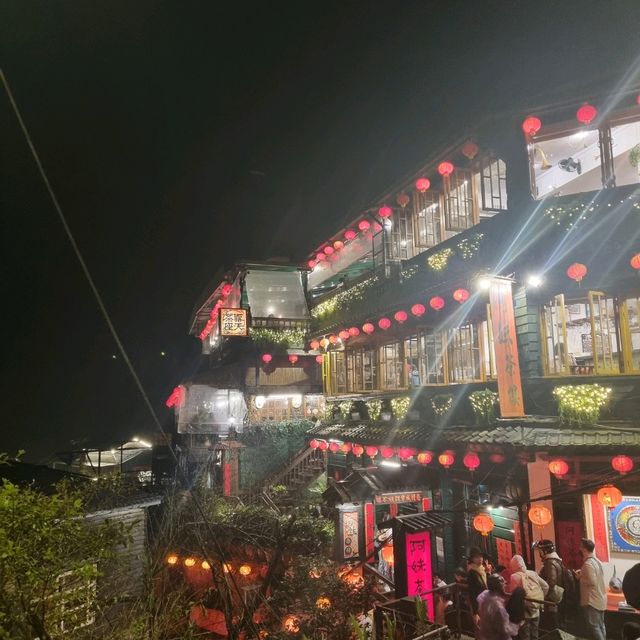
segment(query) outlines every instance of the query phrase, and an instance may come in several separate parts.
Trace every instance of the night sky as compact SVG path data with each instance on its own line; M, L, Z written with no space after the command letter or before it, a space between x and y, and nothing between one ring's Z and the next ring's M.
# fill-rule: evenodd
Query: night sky
M350 210L360 207L428 155L431 141L443 128L472 123L488 113L548 102L598 82L611 87L636 64L640 51L640 4L637 0L524 2L516 0L231 3L130 0L55 1L5 0L0 5L0 61L76 238L141 378L164 422L171 420L163 402L176 384L199 366L199 342L186 335L192 306L219 266L239 258L286 256L299 260L324 239ZM117 351L46 193L3 91L0 104L2 140L0 196L3 228L3 413L0 450L25 449L33 461L81 442L108 442L152 433L152 421Z

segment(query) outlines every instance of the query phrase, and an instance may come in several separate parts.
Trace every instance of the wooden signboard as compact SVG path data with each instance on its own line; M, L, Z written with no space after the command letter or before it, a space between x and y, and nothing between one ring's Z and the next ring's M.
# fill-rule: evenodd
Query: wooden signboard
M219 335L222 337L244 337L248 336L248 318L246 309L234 308L220 308L219 313Z

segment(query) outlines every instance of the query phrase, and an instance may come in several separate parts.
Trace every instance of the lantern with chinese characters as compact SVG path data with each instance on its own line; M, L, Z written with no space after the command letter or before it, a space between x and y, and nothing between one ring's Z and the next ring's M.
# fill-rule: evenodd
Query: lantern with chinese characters
M262 355L262 359L263 363L267 364L271 362L272 360L272 355L267 353L266 353Z
M408 203L409 203L410 199L408 195L404 193L399 193L396 199L397 204L402 208L405 208Z
M338 240L336 240L333 244L335 251L339 251L343 249L344 248L344 244L342 241Z
M352 447L352 452L354 456L359 457L364 453L364 449L362 445L356 444L355 443Z
M479 532L483 536L488 536L490 532L494 529L494 524L491 517L487 513L483 513L476 515L473 519L473 526L475 530Z
M634 465L633 460L629 457L625 455L618 455L612 458L611 463L612 468L621 474L625 474L629 472L633 469Z
M596 118L597 114L596 108L592 105L588 104L584 104L578 109L576 113L576 117L579 122L583 124L589 124Z
M239 567L238 572L243 576L249 576L252 572L252 568L250 565L244 564Z
M397 311L394 315L394 319L399 323L402 324L408 319L408 315L407 314L404 310L399 310L401 311Z
M417 458L418 463L425 465L429 464L432 460L433 459L433 455L431 452L427 451L420 451L422 452L418 453Z
M358 327L350 327L348 331L351 337L357 337L360 333L360 331Z
M523 121L522 125L522 129L524 133L528 136L532 136L536 135L541 128L542 124L540 119L535 116L529 116Z
M293 365L299 360L297 359L299 359L297 355L293 354L292 354L288 356L288 359L292 366Z
M315 358L316 363L321 364L322 364L323 360L323 356L321 355L317 355Z
M411 311L414 316L419 317L423 315L426 311L426 309L424 305L420 303L416 303L418 304L414 304L411 308Z
M542 505L538 505L536 504L531 507L528 512L528 517L532 524L540 528L540 530L551 522L552 518L552 514L548 508Z
M320 445L320 442L316 439L312 439L309 443L309 447L313 449L318 449Z
M375 330L374 324L370 323L366 323L362 326L362 330L368 335L372 334Z
M389 329L391 325L391 321L388 318L384 317L378 321L378 325L381 329L385 330Z
M352 444L347 442L346 442L341 445L341 452L345 454L349 453L352 449Z
M471 471L475 471L480 465L480 459L478 455L474 452L468 452L463 458L463 462L464 466Z
M312 269L316 266L317 263L316 260L311 259L311 260L308 261L308 266L311 270Z
M435 296L430 299L429 304L431 308L437 311L441 310L445 306L445 302L443 298L439 296Z
M358 227L361 231L365 231L369 229L371 225L369 221L364 219L358 223Z
M293 615L290 615L283 619L283 629L289 633L296 634L300 631L300 619Z
M473 160L479 152L479 148L477 144L471 141L468 141L463 145L461 150L463 155L470 160Z
M345 341L349 339L350 335L348 331L346 330L341 330L338 334L339 338L343 341Z
M394 558L393 545L388 544L383 547L381 551L381 555L383 559L388 565L393 566L394 562Z
M369 445L365 447L365 452L368 457L373 458L378 454L378 449L377 447L372 445Z
M556 459L549 462L548 465L549 472L553 474L557 479L561 479L569 472L569 467L566 461L561 459Z
M622 500L622 494L619 489L612 485L605 485L597 491L597 498L600 503L610 509L612 509L619 505Z
M380 449L380 453L382 457L386 459L390 458L394 455L395 451L394 451L393 447L386 446L382 446Z
M316 350L318 349L320 345L318 340L312 340L309 345L312 350Z
M447 178L452 174L454 170L454 165L450 162L446 161L439 164L437 169L439 174L445 178Z
M379 217L385 219L391 217L392 213L392 208L385 204L379 208L378 213Z
M640 270L640 253L636 253L630 260L630 265L633 269L638 270Z
M416 189L421 193L425 193L430 187L430 180L427 178L420 178L416 181L415 185Z
M336 453L340 450L340 446L339 443L335 442L330 442L328 448L331 453Z
M461 289L456 289L453 293L453 299L458 302L462 304L463 303L469 298L469 291L463 288L459 288Z
M455 461L455 457L452 451L445 451L438 456L438 461L441 465L447 469L453 465Z
M570 265L567 269L567 273L568 277L574 280L578 283L585 277L588 272L587 268L584 264L576 262Z
M356 236L356 232L350 229L345 232L344 236L347 241L352 241Z

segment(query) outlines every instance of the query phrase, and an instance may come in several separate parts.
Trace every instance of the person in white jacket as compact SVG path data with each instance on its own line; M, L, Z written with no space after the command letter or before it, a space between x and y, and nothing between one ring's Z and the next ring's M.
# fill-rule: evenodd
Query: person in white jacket
M522 587L525 592L525 597L534 600L543 601L549 589L548 584L534 571L527 569L524 559L519 555L514 555L510 561L510 576L509 591L512 592L518 587ZM523 625L520 630L519 636L520 640L538 640L539 632L540 611L543 605L528 600L525 604L525 620Z

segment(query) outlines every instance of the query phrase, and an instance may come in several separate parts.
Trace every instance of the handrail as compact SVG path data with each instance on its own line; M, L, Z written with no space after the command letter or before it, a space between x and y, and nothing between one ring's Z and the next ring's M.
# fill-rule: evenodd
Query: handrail
M300 466L308 462L318 460L324 462L324 454L318 449L314 449L310 447L306 447L297 452L286 464L285 466L266 480L262 486L265 488L280 484L292 473Z

